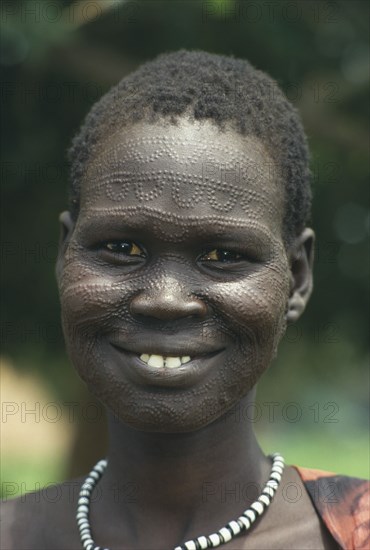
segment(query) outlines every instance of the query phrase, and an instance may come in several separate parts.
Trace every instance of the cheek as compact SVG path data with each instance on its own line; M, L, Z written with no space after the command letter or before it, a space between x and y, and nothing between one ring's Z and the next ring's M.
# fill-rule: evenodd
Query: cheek
M221 396L225 403L235 402L236 396L240 398L255 385L269 366L277 351L278 345L285 329L284 315L288 296L289 279L283 270L267 268L242 280L220 285L216 292L210 293L217 304L218 309L225 319L226 340L231 337L235 343L233 349L221 371L222 387Z
M87 266L80 262L75 261L67 266L63 273L60 286L60 296L62 315L62 324L66 345L70 358L76 369L87 384L94 379L96 384L101 384L100 365L106 363L105 358L100 355L104 352L101 345L105 334L113 331L117 327L127 326L127 322L121 322L127 317L127 311L122 302L122 281L118 285L118 279L105 276L98 270ZM109 369L105 369L105 374L107 381L110 376Z
M270 365L276 353L279 342L284 331L284 315L287 296L286 284L278 283L267 274L266 277L251 277L247 280L220 285L217 294L217 308L224 319L225 341L230 345L230 336L233 342L224 364L210 384L207 393L202 397L204 410L217 411L228 409L252 389ZM215 293L210 292L209 297L215 300Z
M109 367L102 368L102 365L107 365L104 350L101 345L104 333L112 330L116 319L122 315L122 286L121 293L116 280L102 275L98 270L86 265L81 261L74 260L65 267L60 284L60 297L62 313L62 321L67 350L70 358L80 376L87 384L93 394L100 398L109 393L108 389L110 385L114 386L115 375ZM98 394L95 389L99 388Z
M111 277L103 276L99 271L87 266L80 262L75 262L70 264L65 268L60 285L60 297L62 309L62 316L64 321L71 323L77 327L81 325L85 326L99 324L107 322L109 318L113 318L120 312L122 299L122 283L119 285L117 281Z
M237 281L221 284L213 295L217 303L217 307L227 319L227 323L231 326L235 337L242 346L244 340L254 343L260 347L264 344L268 346L269 342L273 348L281 337L285 329L284 317L289 289L289 280L287 272L276 266L261 269L257 272Z

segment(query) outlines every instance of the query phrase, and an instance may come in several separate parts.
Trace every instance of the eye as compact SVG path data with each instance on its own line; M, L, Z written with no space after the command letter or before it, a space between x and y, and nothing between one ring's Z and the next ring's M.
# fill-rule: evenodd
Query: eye
M216 248L207 252L199 258L202 261L214 261L226 263L229 262L237 262L246 259L244 255L240 253L234 251L223 249L216 249Z
M113 253L114 254L132 256L137 256L144 257L145 255L144 251L135 243L131 241L113 240L115 241L107 241L103 243L101 247L104 251Z

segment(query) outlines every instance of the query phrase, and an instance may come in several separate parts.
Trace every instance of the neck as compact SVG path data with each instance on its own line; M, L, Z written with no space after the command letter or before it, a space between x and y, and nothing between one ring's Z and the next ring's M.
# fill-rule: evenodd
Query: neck
M111 518L115 518L120 525L130 523L132 542L139 541L140 526L145 525L145 530L152 535L157 526L170 523L168 540L178 544L184 537L205 534L208 526L209 532L220 527L231 519L238 516L259 494L269 475L271 463L263 454L256 440L251 423L241 414L253 401L255 392L251 392L226 415L200 430L188 433L158 433L140 432L120 423L108 412L110 442L108 454L108 466L100 483L103 496L100 503L101 511ZM140 540L144 546L148 541Z

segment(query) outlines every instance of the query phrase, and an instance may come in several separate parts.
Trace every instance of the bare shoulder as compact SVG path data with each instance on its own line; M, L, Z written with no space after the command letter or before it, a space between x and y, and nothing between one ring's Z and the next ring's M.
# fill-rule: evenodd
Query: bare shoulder
M38 491L27 493L14 499L2 500L0 505L1 537L0 550L51 550L80 549L79 538L75 518L78 494L82 478L58 484L50 485Z
M16 514L16 508L18 499L13 499L11 500L2 500L0 503L0 515L1 537L1 550L12 550L16 548L13 543L11 535L12 527L14 525Z
M46 523L45 512L42 508L41 503L41 496L42 492L29 493L9 500L2 500L0 507L1 533L1 550L30 550L41 544L41 536L44 532L43 522Z

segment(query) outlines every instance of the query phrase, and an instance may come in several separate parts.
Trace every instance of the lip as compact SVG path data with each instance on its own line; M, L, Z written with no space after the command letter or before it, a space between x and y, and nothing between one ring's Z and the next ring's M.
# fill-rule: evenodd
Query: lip
M180 356L200 357L214 353L223 350L219 346L219 342L214 337L211 341L210 337L202 340L198 338L188 337L177 335L163 335L159 338L152 334L141 339L137 338L132 338L128 339L123 337L119 333L110 335L109 341L113 346L121 350L134 353L139 355L144 354L152 354L175 357Z
M219 360L224 348L209 353L196 355L187 363L175 368L157 367L152 367L140 360L141 353L148 353L148 351L133 352L115 344L111 343L112 347L117 354L125 369L128 376L132 381L140 385L179 388L186 388L195 384L205 377ZM174 353L160 352L151 348L151 353L170 356L188 355L192 357L191 353L182 351L181 353Z

